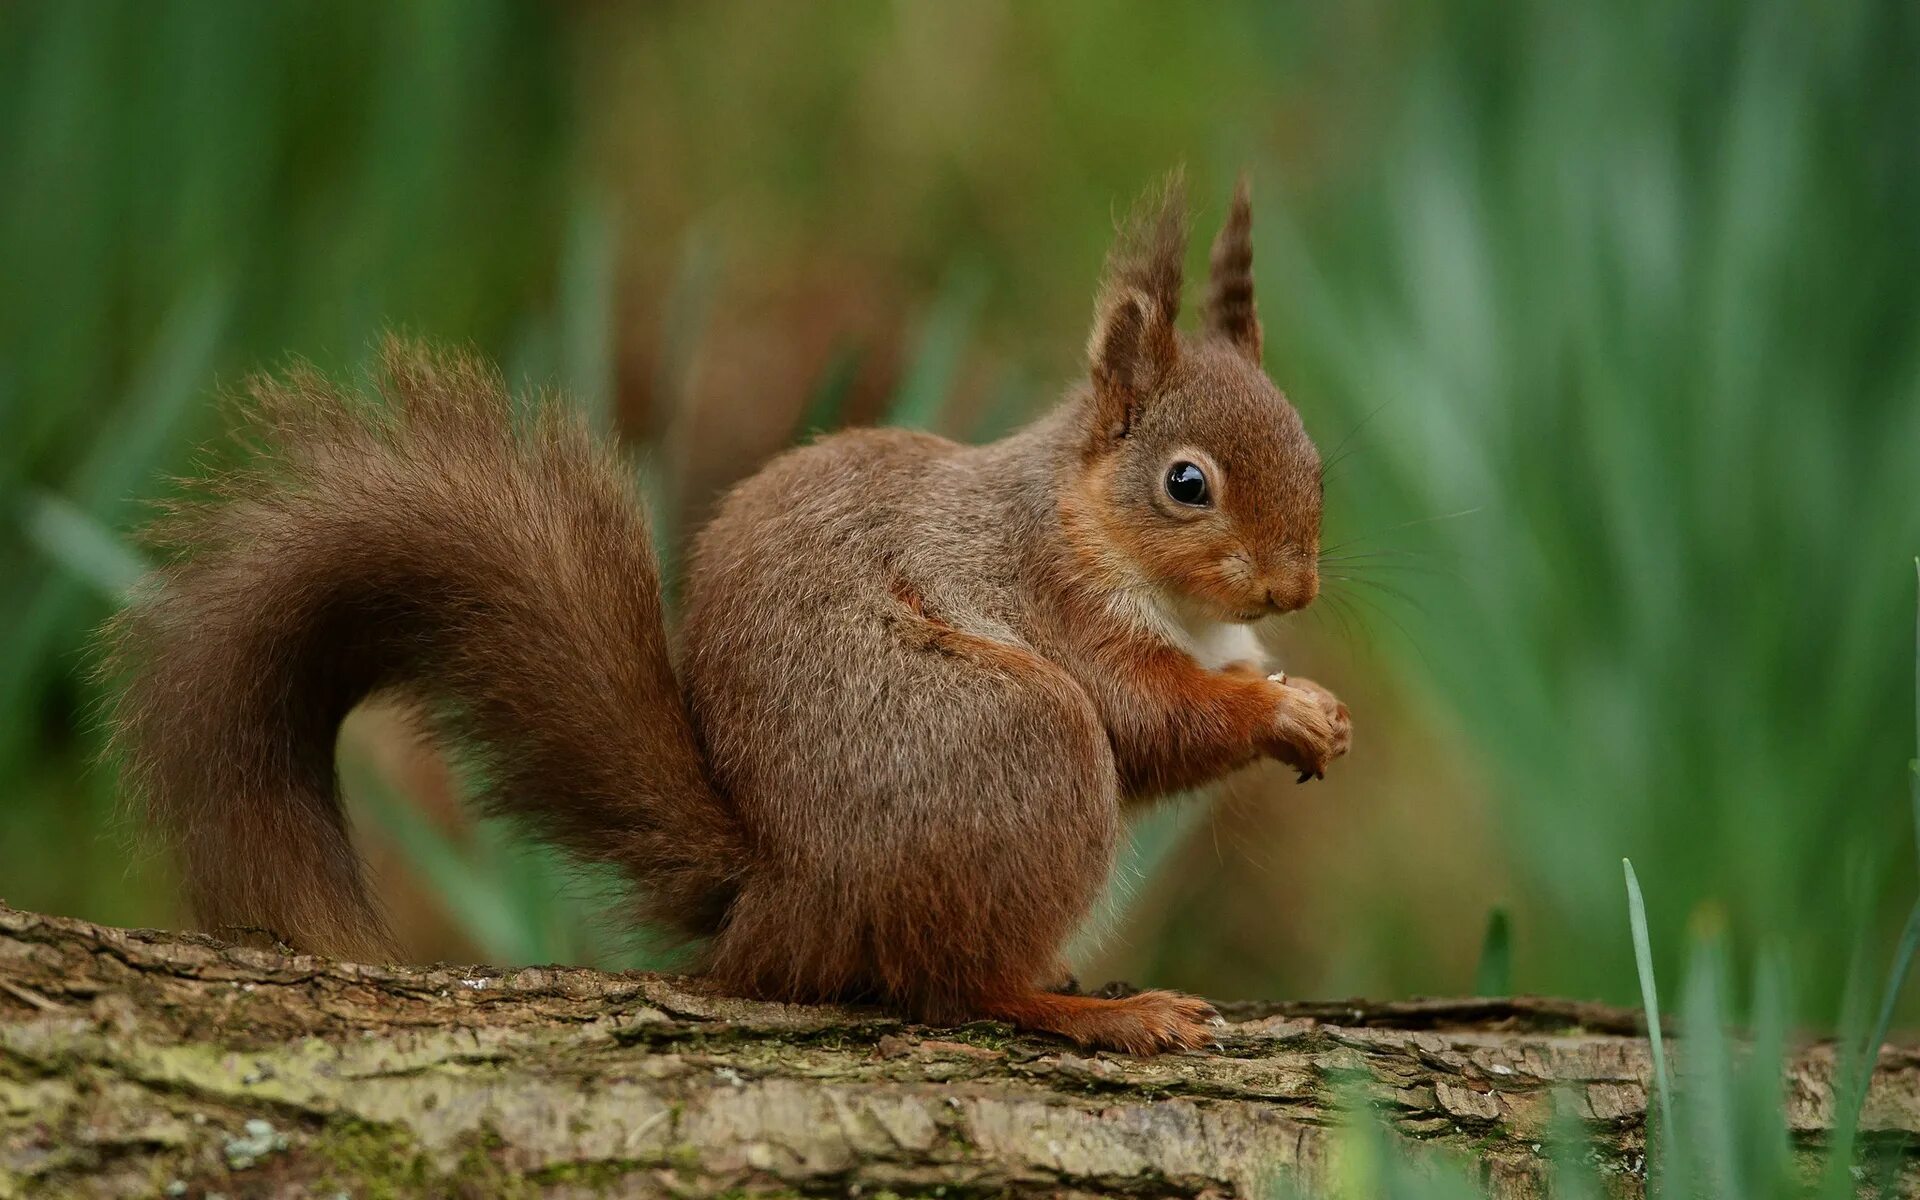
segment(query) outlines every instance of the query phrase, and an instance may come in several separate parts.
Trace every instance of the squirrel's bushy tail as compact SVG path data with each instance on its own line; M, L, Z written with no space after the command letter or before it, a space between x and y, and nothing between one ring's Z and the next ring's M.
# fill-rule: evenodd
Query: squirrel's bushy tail
M107 673L123 682L111 709L113 742L130 787L178 849L190 899L207 927L259 927L319 953L356 954L391 948L351 846L335 786L334 745L342 717L371 693L407 700L435 736L471 755L484 809L514 816L579 857L622 867L636 882L643 917L686 935L711 932L726 907L743 854L739 824L710 783L670 659L649 521L627 472L576 417L549 403L518 420L500 377L474 359L387 344L374 397L338 387L308 368L251 384L246 437L254 461L156 522L152 540L170 557L108 629Z

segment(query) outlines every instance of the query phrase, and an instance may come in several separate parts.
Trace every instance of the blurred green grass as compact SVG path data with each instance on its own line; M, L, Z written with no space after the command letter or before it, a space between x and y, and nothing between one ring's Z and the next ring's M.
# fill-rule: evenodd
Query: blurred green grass
M131 922L162 920L173 911L146 860L134 860L115 821L111 775L84 771L95 747L82 676L86 638L112 602L93 585L117 570L107 549L139 519L139 500L165 493L164 473L188 470L190 448L219 430L214 388L295 353L339 369L359 362L380 330L396 324L507 349L553 319L556 251L564 242L573 166L556 20L535 7L496 4L80 5L13 5L0 25L0 390L0 510L8 513L0 549L12 566L0 581L0 767L9 821L0 845L0 888L13 902Z
M1271 994L1468 988L1486 911L1433 911L1414 886L1424 855L1491 881L1506 919L1486 936L1480 986L1637 998L1615 864L1630 855L1644 874L1656 974L1680 979L1693 915L1718 912L1728 979L1751 980L1769 955L1792 986L1795 1020L1838 1021L1868 946L1889 944L1916 876L1902 833L1913 723L1907 562L1920 544L1920 269L1915 14L1901 5L1446 4L1412 14L1381 4L1110 9L1078 1L1044 6L786 8L737 2L627 10L523 4L15 5L0 26L0 295L0 670L0 893L13 903L134 924L177 920L164 868L129 849L89 723L84 646L126 574L138 513L221 427L215 390L293 353L351 371L384 327L475 343L527 386L561 385L636 445L670 562L716 462L751 446L694 439L720 365L765 354L735 324L743 311L772 314L750 331L801 325L838 294L901 316L897 328L838 328L827 353L756 376L747 407L781 439L871 415L971 436L1005 428L1074 372L1109 212L1182 159L1206 218L1241 164L1252 166L1269 364L1328 448L1353 431L1332 477L1332 543L1352 540L1306 652L1369 643L1333 685L1411 697L1390 724L1363 724L1355 768L1401 745L1447 748L1336 793L1362 837L1286 847L1281 877L1331 855L1368 855L1297 924L1271 904L1183 905L1134 925L1121 961L1174 964L1190 987L1226 979ZM443 898L419 934L432 953L642 962L590 923L592 887L452 817L357 765L350 774L369 843ZM1157 823L1122 871L1142 898L1154 869L1195 872L1172 846L1211 832L1193 820ZM1437 815L1440 841L1367 820L1391 798L1468 792L1476 803ZM1765 999L1746 981L1715 994L1736 1015ZM1269 787L1281 813L1324 800ZM1437 922L1464 923L1461 954L1444 949ZM887 400L863 412L862 387L878 372Z
M1651 913L1655 928L1674 929L1703 901L1725 908L1742 957L1760 935L1785 937L1808 1004L1829 1013L1847 964L1842 873L1913 875L1886 831L1902 818L1909 704L1904 615L1913 593L1907 567L1920 538L1920 225L1920 148L1901 131L1919 98L1914 10L1896 5L1755 6L1544 6L1437 27L1399 119L1335 220L1295 224L1276 329L1295 386L1366 412L1373 471L1349 470L1336 509L1365 526L1465 511L1421 530L1422 557L1356 561L1352 566L1443 561L1450 582L1421 587L1417 663L1427 694L1499 773L1501 831L1525 898L1519 978L1533 983L1543 940L1554 987L1616 994L1629 966L1622 929L1606 919L1615 850L1669 885Z

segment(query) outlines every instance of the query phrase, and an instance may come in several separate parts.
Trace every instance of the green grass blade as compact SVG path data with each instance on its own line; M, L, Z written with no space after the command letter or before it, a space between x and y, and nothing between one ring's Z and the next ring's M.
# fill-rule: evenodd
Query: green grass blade
M700 354L707 340L724 266L721 246L697 226L681 236L672 284L663 302L655 383L667 425L664 440L670 444L682 433L690 408Z
M1845 1119L1857 1069L1858 1049L1869 1042L1879 981L1874 961L1879 955L1871 945L1880 865L1864 846L1852 847L1840 866L1843 911L1835 926L1852 932L1843 988L1833 1033L1835 1063L1831 1088L1835 1127L1829 1135L1822 1196L1852 1196L1854 1126Z
M206 280L176 303L135 378L134 389L117 411L113 436L96 439L68 488L90 511L104 515L118 512L139 492L151 486L155 467L177 448L182 434L194 419L210 383L232 307L232 286L223 275Z
M1512 994L1511 923L1508 911L1503 907L1495 907L1489 913L1476 975L1475 993L1481 996L1506 996Z
M888 424L909 428L931 427L945 407L959 373L987 287L986 277L980 269L961 267L950 273L917 336L906 372L888 415Z
M1684 1086L1678 1100L1685 1108L1677 1117L1686 1141L1666 1143L1659 1177L1665 1192L1689 1196L1688 1184L1697 1183L1706 1195L1736 1197L1756 1195L1745 1173L1742 1153L1747 1133L1740 1126L1733 1051L1727 1031L1726 960L1721 922L1712 919L1696 934L1679 1013L1686 1046Z
M1007 435L1029 418L1050 398L1036 386L1026 372L1016 369L1002 369L997 380L989 391L989 400L972 428L970 440L982 442L996 440Z
M795 433L795 441L803 441L839 427L843 423L845 406L856 382L865 356L860 346L844 342L834 348L826 365L810 392Z
M1674 1126L1675 1115L1664 1047L1659 1005L1644 900L1630 859L1622 859L1629 904L1630 924L1644 1012L1647 1026L1663 1135L1663 1150L1670 1150L1677 1145Z
M1793 1146L1786 1119L1783 1084L1792 1008L1784 948L1776 943L1762 949L1754 968L1749 1015L1749 1049L1740 1066L1735 1101L1741 1111L1742 1151L1748 1179L1759 1181L1790 1179L1793 1169Z
M1851 1089L1847 1104L1836 1115L1846 1124L1836 1131L1835 1142L1851 1145L1855 1138L1880 1049L1889 1033L1900 994L1908 977L1916 951L1920 949L1920 898L1916 900L1910 912L1883 989L1880 1006L1868 1040L1859 1048L1855 1065L1851 1073ZM1916 759L1910 762L1910 788L1914 809L1916 852L1920 854L1920 595L1916 596L1915 635ZM1920 581L1920 559L1916 559L1916 578Z
M124 544L99 520L63 497L44 491L30 492L22 505L21 522L26 538L54 563L116 605L146 570L144 559Z
M111 424L112 435L96 439L60 488L60 496L50 508L31 495L11 518L22 522L26 538L66 570L59 575L21 572L11 596L0 594L13 607L8 631L0 641L0 776L22 751L22 731L33 728L31 709L53 661L74 651L100 610L85 593L88 587L102 590L117 604L127 563L112 550L113 530L141 491L150 487L154 470L174 448L209 377L229 308L229 286L214 278L172 307Z
M1858 1049L1848 1104L1839 1114L1849 1135L1858 1130L1860 1118L1880 1048L1885 1042L1891 1027L1896 1006L1916 953L1920 948L1920 899L1916 901L1909 914L1886 981L1876 1019L1868 1040Z
M1548 1125L1546 1145L1552 1173L1549 1194L1556 1200L1605 1200L1606 1190L1601 1182L1592 1151L1592 1135L1578 1115L1582 1105L1573 1095L1574 1085L1561 1085L1554 1096L1552 1116Z
M1207 816L1205 806L1195 803L1167 803L1158 805L1130 823L1125 842L1110 874L1101 901L1070 945L1066 956L1069 962L1084 962L1110 933L1123 927L1160 872L1173 860L1178 849Z
M342 753L339 767L343 791L361 799L373 825L400 849L410 866L417 870L460 927L477 944L490 963L523 964L540 960L540 940L531 915L515 904L498 880L475 868L471 856L435 827L409 798L392 787L371 764L355 753Z
M615 267L619 257L616 225L609 205L597 196L577 199L570 215L566 243L559 271L559 310L560 352L563 386L598 432L611 433L615 422L615 320L614 315Z

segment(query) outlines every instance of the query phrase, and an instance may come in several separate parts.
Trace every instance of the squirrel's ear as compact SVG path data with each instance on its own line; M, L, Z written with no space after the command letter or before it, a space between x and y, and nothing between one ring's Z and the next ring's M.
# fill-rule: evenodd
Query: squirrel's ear
M1237 183L1228 215L1211 249L1209 281L1203 316L1205 330L1225 339L1255 366L1261 365L1262 333L1255 302L1252 269L1251 217L1249 184L1244 173Z
M1088 350L1093 396L1093 434L1098 442L1125 435L1137 411L1177 361L1179 350L1175 324L1179 310L1186 228L1183 183L1176 172L1163 187L1149 193L1133 211L1111 253Z
M1148 399L1177 358L1178 348L1172 318L1158 302L1134 287L1110 287L1103 295L1089 343L1090 374L1093 390L1093 433L1100 442L1125 436L1140 406Z

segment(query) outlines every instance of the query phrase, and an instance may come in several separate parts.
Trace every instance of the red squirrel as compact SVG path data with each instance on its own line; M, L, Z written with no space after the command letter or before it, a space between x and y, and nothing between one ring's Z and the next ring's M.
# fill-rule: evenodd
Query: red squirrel
M1252 278L1249 197L1242 181L1214 246L1199 333L1177 330L1187 220L1177 186L1141 203L1111 253L1088 347L1089 375L1034 424L984 446L894 428L843 431L782 454L728 494L693 546L677 654L667 631L648 518L624 462L561 404L517 412L499 375L468 356L389 342L371 395L303 369L251 382L246 439L253 461L156 521L153 540L170 553L107 630L113 742L129 788L180 853L189 902L208 927L266 929L301 950L338 955L388 955L392 943L363 879L338 798L333 747L344 715L374 694L402 700L432 738L476 757L477 801L584 859L617 867L634 883L634 918L698 944L697 970L731 993L801 1002L868 1001L935 1025L989 1019L1136 1054L1204 1045L1217 1018L1204 1000L1161 990L1107 999L1049 990L1067 975L1061 951L1104 887L1128 808L1270 757L1314 778L1350 746L1348 710L1318 684L1264 671L1248 623L1307 605L1318 592L1321 462L1297 412L1264 373Z

